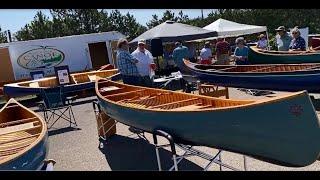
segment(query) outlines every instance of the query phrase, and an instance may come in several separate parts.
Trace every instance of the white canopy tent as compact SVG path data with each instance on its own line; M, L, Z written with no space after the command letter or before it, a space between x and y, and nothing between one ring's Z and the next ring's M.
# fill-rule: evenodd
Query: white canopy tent
M234 37L244 35L252 34L262 32L266 32L267 39L269 45L269 39L266 26L258 26L254 25L242 24L227 20L221 18L202 28L204 29L212 31L216 31L218 34L218 36L217 37L213 37L202 39L194 40L196 41L211 40L216 39L220 37Z
M260 32L264 32L267 31L267 27L265 26L261 26L242 24L230 21L220 18L214 22L202 28L204 29L217 32L219 37L233 37L243 35L252 34Z

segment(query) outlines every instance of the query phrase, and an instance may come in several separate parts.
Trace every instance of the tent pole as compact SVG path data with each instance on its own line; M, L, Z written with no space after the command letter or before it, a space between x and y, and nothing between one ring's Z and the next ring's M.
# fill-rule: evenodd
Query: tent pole
M269 38L268 31L266 29L267 42L267 50L270 50Z

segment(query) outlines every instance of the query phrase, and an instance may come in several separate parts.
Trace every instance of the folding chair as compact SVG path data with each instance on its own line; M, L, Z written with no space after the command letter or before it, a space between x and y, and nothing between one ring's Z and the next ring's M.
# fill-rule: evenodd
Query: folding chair
M76 96L74 96L70 98L66 98L63 93L63 87L55 87L57 88L53 88L43 89L41 91L41 96L43 100L43 102L39 104L40 109L43 111L45 120L46 121L48 125L48 129L50 129L58 120L62 119L70 123L70 128L73 125L77 126L73 111L72 110L72 106L71 104L73 100L74 100ZM50 125L48 124L52 121L54 122Z

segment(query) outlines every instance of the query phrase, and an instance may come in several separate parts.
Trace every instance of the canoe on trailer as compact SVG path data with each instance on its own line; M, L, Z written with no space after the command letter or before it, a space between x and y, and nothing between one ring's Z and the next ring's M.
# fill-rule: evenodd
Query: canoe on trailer
M265 100L238 100L222 99L179 92L128 85L105 80L98 80L96 83L96 93L103 111L112 118L130 126L136 127L151 133L156 129L164 130L172 135L176 142L212 147L244 154L266 161L282 165L298 167L306 166L313 163L318 158L320 150L320 145L319 140L320 136L319 121L307 92L303 91L280 97L264 99ZM272 118L269 114L273 114Z
M271 90L286 91L298 91L305 90L316 93L320 92L320 64L285 64L263 65L204 65L192 63L188 60L184 60L185 65L202 81L206 82L210 82L221 86L242 88L255 89Z
M320 51L309 51L311 52L303 51L274 51L262 50L251 46L249 49L248 55L248 59L251 64L291 64L312 63L320 63Z
M19 103L13 99L10 99L6 105L0 110L0 170L36 170L41 168L47 155L48 151L48 138L46 122L38 115L34 112L23 106Z
M4 94L10 97L14 97L30 95L35 95L40 94L40 90L44 88L53 88L58 86L58 83L56 77L50 77L48 78L44 78L36 80L27 81L16 83L8 84L4 85L3 92L4 90ZM71 74L71 82L69 85L65 85L63 89L65 93L81 91L81 90L94 89L94 85L95 79L98 76L104 78L112 78L117 76L118 74L118 70L116 69L110 69L112 70L107 70L95 71L79 73Z

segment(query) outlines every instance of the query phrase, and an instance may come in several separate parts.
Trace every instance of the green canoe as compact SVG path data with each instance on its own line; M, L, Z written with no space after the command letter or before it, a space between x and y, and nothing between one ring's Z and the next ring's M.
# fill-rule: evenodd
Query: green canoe
M127 85L105 80L98 80L96 83L96 93L103 111L109 116L114 119L125 124L150 132L160 129L170 133L176 142L202 146L206 146L243 154L262 160L282 165L299 167L309 165L318 159L320 150L320 137L319 120L307 92L303 91L290 94L284 96L259 100L241 100L223 99L158 89L149 88Z
M320 51L313 51L309 52L305 51L290 51L292 52L286 51L272 51L262 50L255 47L249 47L248 59L251 64L290 64L311 63L320 63Z

